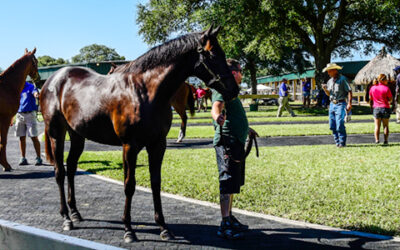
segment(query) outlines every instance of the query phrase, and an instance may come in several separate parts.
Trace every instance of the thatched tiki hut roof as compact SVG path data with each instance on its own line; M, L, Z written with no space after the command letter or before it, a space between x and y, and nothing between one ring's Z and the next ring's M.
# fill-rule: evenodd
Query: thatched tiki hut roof
M358 85L366 85L370 83L380 75L378 74L384 74L388 77L389 81L395 80L395 73L393 70L396 66L400 66L400 61L395 58L386 52L385 46L383 47L379 54L374 58L358 72L353 82Z

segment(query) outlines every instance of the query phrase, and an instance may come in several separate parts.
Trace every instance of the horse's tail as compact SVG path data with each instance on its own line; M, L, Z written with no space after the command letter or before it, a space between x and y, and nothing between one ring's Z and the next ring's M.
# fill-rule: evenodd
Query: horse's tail
M50 139L49 136L47 128L45 128L44 137L45 135L45 152L47 161L51 164L54 165L54 156L52 152Z
M189 107L190 112L191 116L194 116L195 114L195 102L192 92L191 88L189 84L185 82L185 86L186 85L188 89L187 104Z

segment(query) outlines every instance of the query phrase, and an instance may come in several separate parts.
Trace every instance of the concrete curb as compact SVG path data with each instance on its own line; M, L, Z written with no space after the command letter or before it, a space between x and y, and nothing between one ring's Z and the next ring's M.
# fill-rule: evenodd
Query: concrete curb
M0 249L8 250L21 249L48 249L67 250L71 249L78 250L93 249L116 250L123 249L112 246L81 239L44 230L0 219Z
M298 226L307 228L311 229L322 230L341 234L345 235L349 235L367 238L379 240L386 240L396 242L400 242L400 237L396 237L356 231L354 231L338 228L322 225L299 221L292 220L270 215L247 211L241 209L233 208L233 212L244 215L249 216L260 218L290 225ZM162 196L190 203L209 207L214 208L218 210L220 209L219 205L209 202L197 200L169 193L161 192ZM94 178L98 179L119 185L123 186L123 182L122 182L88 172L81 170L79 170L85 173ZM136 189L145 192L152 193L151 189L146 187L136 186Z

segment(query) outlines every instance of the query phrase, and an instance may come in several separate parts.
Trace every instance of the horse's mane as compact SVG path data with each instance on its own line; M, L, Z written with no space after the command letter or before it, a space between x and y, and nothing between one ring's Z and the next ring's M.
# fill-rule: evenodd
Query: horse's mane
M196 48L197 48L199 39L200 33L194 32L196 33L190 33L168 41L158 46L154 47L144 54L135 60L127 64L118 67L115 72L143 72L161 65L166 64L174 60L181 55Z
M11 66L10 65L7 69L0 73L0 78L1 78L7 74L9 74L13 72L29 55L30 57L30 54L26 54L14 62Z

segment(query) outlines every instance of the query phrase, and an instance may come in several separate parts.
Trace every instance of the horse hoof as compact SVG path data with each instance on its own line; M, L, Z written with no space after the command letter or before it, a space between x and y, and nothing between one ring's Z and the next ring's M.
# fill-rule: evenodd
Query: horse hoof
M179 139L175 142L178 143L182 142L183 139L181 138L177 138Z
M176 239L175 238L174 234L167 229L163 230L160 234L161 239L165 241L172 240Z
M71 214L71 218L72 222L79 222L83 221L83 219L80 214L79 212L75 212Z
M71 220L65 220L63 223L63 230L65 231L69 231L73 229L73 224Z
M124 242L127 243L137 242L138 240L138 238L137 238L135 233L131 231L127 231L126 233L125 231L124 238Z
M3 167L3 171L6 172L10 172L14 169L11 167L7 167L9 168Z

